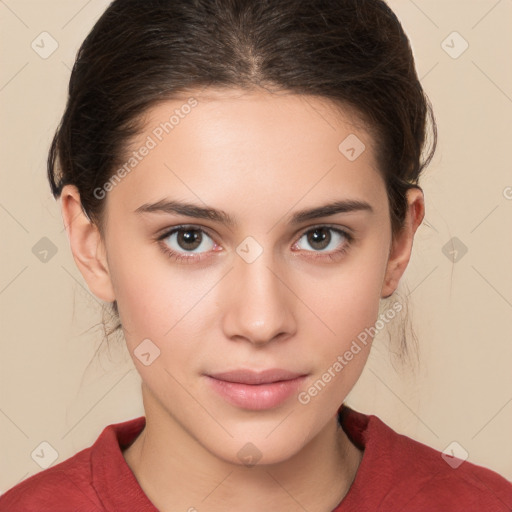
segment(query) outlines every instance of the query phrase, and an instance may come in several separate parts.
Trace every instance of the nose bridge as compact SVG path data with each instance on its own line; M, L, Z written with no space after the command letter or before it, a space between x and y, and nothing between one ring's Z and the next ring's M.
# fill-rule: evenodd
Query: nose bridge
M228 293L229 297L224 316L224 327L226 335L230 337L243 337L253 343L262 344L270 341L280 334L292 334L295 330L295 319L293 309L293 297L276 275L280 276L280 270L276 268L272 252L262 250L254 260L240 256L236 256L233 270L230 274L230 282L225 284L229 287ZM241 243L238 250L248 248ZM249 241L249 252L254 250Z

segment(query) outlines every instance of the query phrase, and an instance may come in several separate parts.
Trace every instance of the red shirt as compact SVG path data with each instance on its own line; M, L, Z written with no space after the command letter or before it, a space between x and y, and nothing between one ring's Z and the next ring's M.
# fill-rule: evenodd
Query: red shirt
M363 458L348 493L333 512L410 511L510 512L512 508L512 484L495 472L465 461L455 470L443 459L440 452L395 432L374 415L365 415L342 405L339 414L339 421L352 442L364 450ZM122 450L134 441L145 425L145 416L132 420L107 426L92 446L83 450L66 460L26 479L0 497L0 512L96 512L100 511L119 512L158 512L143 491L123 457Z

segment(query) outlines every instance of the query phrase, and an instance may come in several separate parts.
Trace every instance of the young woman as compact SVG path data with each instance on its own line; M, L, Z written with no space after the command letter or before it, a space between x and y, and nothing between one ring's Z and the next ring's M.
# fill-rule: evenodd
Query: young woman
M49 153L48 172L53 195L59 198L73 256L92 293L112 305L141 379L145 416L106 427L92 447L20 483L0 498L0 511L277 511L342 512L353 511L512 510L512 484L496 473L465 461L448 460L439 452L393 431L375 416L360 414L343 404L367 361L381 300L392 296L410 259L414 235L425 214L419 177L435 148L435 122L416 73L410 46L397 18L382 0L115 0L105 12L81 46L70 80L68 104ZM432 128L431 150L423 160L429 117ZM402 307L397 300L384 315L391 319Z

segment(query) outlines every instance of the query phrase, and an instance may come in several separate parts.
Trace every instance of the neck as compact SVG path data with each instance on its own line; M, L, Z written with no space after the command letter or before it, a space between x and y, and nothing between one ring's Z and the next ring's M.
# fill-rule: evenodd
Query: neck
M211 512L278 510L287 511L331 512L345 496L354 478L362 457L362 452L354 446L337 422L337 416L332 417L319 434L289 459L273 464L249 466L231 463L217 457L205 448L176 422L167 412L158 407L147 407L148 397L145 396L146 426L134 442L123 454L126 461L146 495L161 512L167 512L179 510L194 512L204 510Z

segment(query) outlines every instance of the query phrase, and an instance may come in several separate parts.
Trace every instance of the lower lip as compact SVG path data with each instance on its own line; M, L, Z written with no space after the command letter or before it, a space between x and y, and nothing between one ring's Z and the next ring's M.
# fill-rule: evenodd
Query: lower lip
M211 387L228 402L241 408L252 410L264 410L276 407L286 401L290 396L296 392L307 376L302 376L294 379L264 384L253 385L229 382L216 379L210 376L206 376Z

